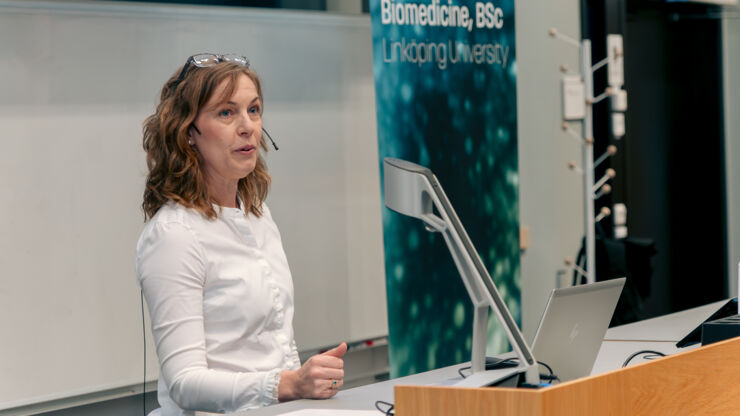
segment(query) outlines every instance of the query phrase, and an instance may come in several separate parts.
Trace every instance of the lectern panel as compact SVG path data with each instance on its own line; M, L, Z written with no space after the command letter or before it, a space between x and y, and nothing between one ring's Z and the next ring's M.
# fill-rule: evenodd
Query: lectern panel
M501 388L467 388L416 386L395 386L396 415L401 416L419 415L432 416L564 416L587 415L624 416L727 415L736 414L740 408L740 384L737 380L740 369L740 361L734 358L740 354L740 337L649 362L537 390Z

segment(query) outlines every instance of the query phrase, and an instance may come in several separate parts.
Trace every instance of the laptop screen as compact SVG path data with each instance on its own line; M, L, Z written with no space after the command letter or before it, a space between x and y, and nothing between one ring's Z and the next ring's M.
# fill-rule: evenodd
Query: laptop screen
M553 290L544 312L533 343L533 354L537 360L550 366L562 382L590 375L592 369L604 338L626 279L620 278L611 280Z

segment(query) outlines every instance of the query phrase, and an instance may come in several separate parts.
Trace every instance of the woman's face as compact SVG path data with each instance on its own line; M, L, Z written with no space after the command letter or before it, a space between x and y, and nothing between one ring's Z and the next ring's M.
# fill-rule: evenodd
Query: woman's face
M262 135L261 104L255 84L248 76L241 74L233 94L226 103L218 104L228 81L223 81L216 89L207 103L198 114L194 122L197 129L191 129L191 139L202 157L207 182L209 186L235 186L238 181L251 173L254 169L257 163Z

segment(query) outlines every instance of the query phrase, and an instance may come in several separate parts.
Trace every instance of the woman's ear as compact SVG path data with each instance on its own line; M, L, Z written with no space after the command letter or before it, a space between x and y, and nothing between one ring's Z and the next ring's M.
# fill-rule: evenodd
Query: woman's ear
M201 134L198 128L193 124L192 123L190 127L188 130L188 144L192 146L195 144L193 137L193 131L194 129L196 133L200 135Z

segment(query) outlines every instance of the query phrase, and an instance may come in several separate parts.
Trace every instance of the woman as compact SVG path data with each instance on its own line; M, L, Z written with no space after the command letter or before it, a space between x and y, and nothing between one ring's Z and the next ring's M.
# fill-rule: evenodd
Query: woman
M267 152L262 129L263 98L259 80L243 56L202 54L193 56L164 85L156 112L145 120L143 142L149 170L142 209L148 222L137 244L136 268L138 280L148 304L160 368L158 395L161 415L195 415L194 411L232 412L299 398L329 398L342 386L345 343L300 365L293 334L293 284L277 227L264 201L271 181L259 149Z

